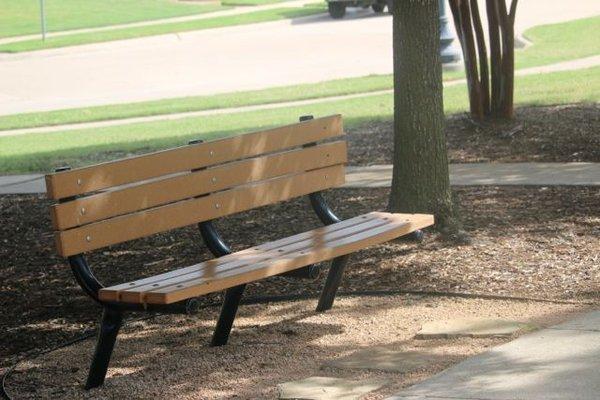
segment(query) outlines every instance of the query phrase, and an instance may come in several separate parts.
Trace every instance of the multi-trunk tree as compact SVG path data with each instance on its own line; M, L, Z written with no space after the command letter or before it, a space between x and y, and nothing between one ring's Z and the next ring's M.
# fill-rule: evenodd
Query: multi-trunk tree
M514 25L518 0L512 0L508 8L505 0L485 0L488 24L489 42L489 56L481 17L477 0L449 0L455 26L462 50L468 87L471 117L481 120L488 117L509 119L513 119L514 109L513 105L514 89Z
M436 218L436 225L443 230L454 233L458 232L458 224L454 211L450 186L446 142L443 129L444 123L442 73L440 54L439 21L439 0L403 0L394 2L393 33L394 75L394 161L392 187L389 205L391 212L420 212L433 213Z

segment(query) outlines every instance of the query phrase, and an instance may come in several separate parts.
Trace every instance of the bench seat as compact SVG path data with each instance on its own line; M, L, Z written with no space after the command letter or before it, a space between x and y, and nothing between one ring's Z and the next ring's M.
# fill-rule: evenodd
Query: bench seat
M396 214L381 212L373 212L265 244L191 266L155 276L100 289L99 298L104 301L151 304L168 304L233 287L275 275L351 253L369 246L382 243L434 224L432 215L416 214Z

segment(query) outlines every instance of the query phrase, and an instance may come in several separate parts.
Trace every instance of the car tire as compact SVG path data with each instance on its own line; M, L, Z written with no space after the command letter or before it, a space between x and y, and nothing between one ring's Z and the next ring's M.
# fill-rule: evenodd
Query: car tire
M381 13L384 11L385 5L386 4L378 3L373 3L371 7L375 13Z
M342 2L328 2L328 7L329 15L334 19L339 19L343 18L346 12L346 5Z

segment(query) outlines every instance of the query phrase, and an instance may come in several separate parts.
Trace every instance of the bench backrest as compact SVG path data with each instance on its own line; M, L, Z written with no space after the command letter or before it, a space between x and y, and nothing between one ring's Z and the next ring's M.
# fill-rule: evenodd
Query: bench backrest
M65 257L247 210L342 185L344 181L344 165L347 160L346 141L317 142L344 134L341 116L336 115L306 121L282 127L167 150L86 167L49 174L46 179L48 197L61 201L50 207L58 253Z

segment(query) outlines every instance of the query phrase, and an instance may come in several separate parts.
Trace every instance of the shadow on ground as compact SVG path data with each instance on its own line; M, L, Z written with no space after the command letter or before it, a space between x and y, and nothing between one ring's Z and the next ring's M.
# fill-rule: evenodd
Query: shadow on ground
M580 306L468 299L432 298L421 296L392 296L385 298L341 298L330 312L319 314L312 311L316 302L311 300L262 305L243 306L228 345L216 348L207 346L217 309L208 309L195 316L162 316L148 321L131 323L120 336L105 386L88 392L82 390L94 341L88 340L21 364L8 382L8 390L17 398L111 398L115 397L142 398L156 397L180 399L203 398L269 399L276 398L276 384L317 375L358 379L365 378L387 380L389 384L367 398L380 399L485 349L503 342L508 338L414 340L413 336L425 321L453 316L491 316L503 318L527 320L540 324L556 323L568 314L581 310ZM346 370L321 366L328 360L348 355L359 349L382 345L400 351L425 352L430 360L419 368L405 373L364 370Z

